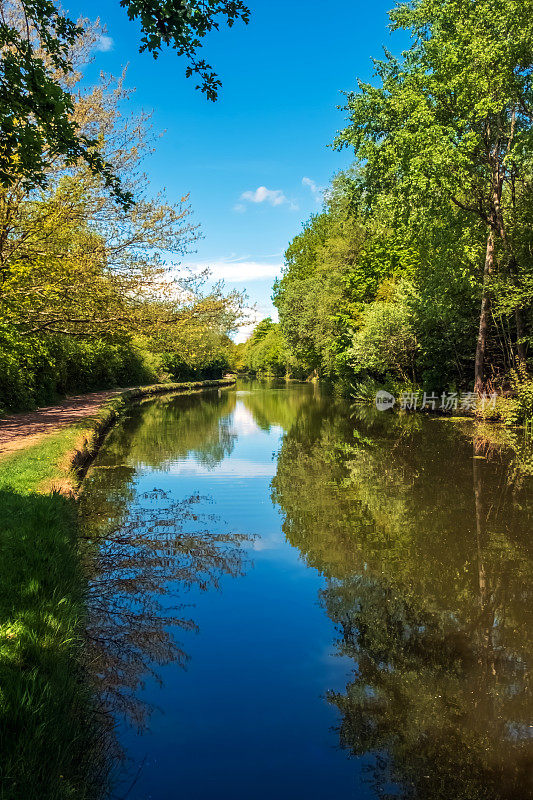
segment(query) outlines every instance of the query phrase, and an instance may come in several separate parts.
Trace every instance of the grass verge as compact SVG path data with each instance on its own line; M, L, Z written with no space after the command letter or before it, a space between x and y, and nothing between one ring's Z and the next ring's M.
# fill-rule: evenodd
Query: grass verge
M0 800L94 800L102 790L106 765L105 726L100 725L85 663L86 580L81 567L75 489L108 430L129 403L166 392L189 393L232 384L231 380L157 386L128 391L106 404L96 415L49 435L27 449L1 458L0 466Z

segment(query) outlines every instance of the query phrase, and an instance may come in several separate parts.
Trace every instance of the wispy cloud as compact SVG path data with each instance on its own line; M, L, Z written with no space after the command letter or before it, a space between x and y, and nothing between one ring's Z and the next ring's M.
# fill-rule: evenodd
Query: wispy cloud
M114 47L114 42L113 38L107 35L101 35L96 43L95 48L98 52L107 52L111 51Z
M204 261L191 265L193 270L200 272L206 269L209 270L211 280L223 280L229 283L242 283L246 284L250 282L271 279L280 276L283 264L279 261L273 262L251 260L245 259L229 258L216 261Z
M311 178L307 177L303 177L302 181L302 185L310 190L316 202L320 204L323 202L324 194L324 189L316 184Z

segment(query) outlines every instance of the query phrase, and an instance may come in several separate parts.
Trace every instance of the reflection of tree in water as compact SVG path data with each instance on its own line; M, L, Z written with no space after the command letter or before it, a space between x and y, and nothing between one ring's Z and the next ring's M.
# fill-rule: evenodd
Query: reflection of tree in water
M387 786L396 781L404 788L403 796L435 800L472 800L532 797L531 768L533 754L529 734L531 696L528 672L520 654L486 644L484 622L480 620L476 627L461 625L452 615L425 608L415 608L386 584L359 576L338 586L333 583L323 592L323 601L329 615L343 632L338 651L357 662L354 678L343 693L331 693L329 699L341 712L340 738L343 745L357 755L369 753L386 754L387 758L377 759L373 778L378 796L388 797Z
M401 794L421 800L514 800L533 797L531 770L533 763L531 668L533 660L532 631L531 485L509 481L510 458L504 453L488 462L488 452L472 446L467 429L420 418L402 427L399 417L357 418L353 432L334 413L324 413L320 422L295 425L284 440L272 494L285 513L284 530L290 542L299 548L307 562L322 571L329 580L321 601L342 634L337 649L354 661L354 676L344 692L329 695L341 714L340 742L356 755L373 754L375 790L383 799Z
M100 695L106 706L142 727L147 709L141 705L136 693L148 675L157 676L156 667L174 661L184 664L188 658L182 647L176 640L171 629L194 630L193 620L182 616L184 606L168 605L164 597L180 595L194 587L204 591L218 587L221 575L242 575L243 561L239 547L245 537L228 533L217 533L201 526L210 520L198 515L195 508L202 498L194 497L179 503L172 503L162 492L152 492L131 508L127 520L117 528L91 539L89 606L90 613L88 637L91 646L92 664Z
M255 422L261 430L269 431L272 426L277 425L287 430L291 428L298 416L313 405L313 396L317 391L317 386L308 384L292 384L288 392L285 381L269 381L265 382L253 381L246 384L247 390L239 394L239 398L254 417Z
M223 575L241 575L245 565L240 547L247 537L227 532L217 519L198 510L206 500L197 496L176 503L161 490L139 496L134 489L135 467L122 463L124 449L130 463L162 463L173 457L170 426L160 434L152 406L144 406L126 433L117 427L87 478L81 501L81 513L86 542L85 557L90 586L88 635L91 666L104 707L116 715L123 715L141 728L146 722L148 709L139 700L138 693L147 677L157 677L158 666L174 661L184 665L188 657L175 635L177 630L195 630L195 623L185 611L185 594L192 589L203 591L217 588ZM227 405L215 401L203 404L202 417L205 426L189 437L188 444L205 454L210 463L215 450L208 442L221 442L219 419ZM183 454L185 445L177 439L176 448ZM171 424L175 419L173 408L168 408ZM181 429L174 428L174 436L179 438ZM165 409L156 408L156 418ZM140 432L141 442L134 440Z
M171 399L159 398L133 407L121 423L110 434L104 451L98 461L99 465L125 463L134 467L144 466L165 470L171 463L192 456L201 465L211 468L231 454L237 437L231 426L231 415L236 403L235 393L211 392L202 395L181 396Z

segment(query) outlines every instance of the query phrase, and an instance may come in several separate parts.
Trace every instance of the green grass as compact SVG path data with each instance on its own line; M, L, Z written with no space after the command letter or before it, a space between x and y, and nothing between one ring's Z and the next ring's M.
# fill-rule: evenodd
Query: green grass
M65 455L75 447L80 435L79 424L49 436L31 448L0 459L0 800L57 800L96 797L97 791L99 733L92 707L93 702L83 669L83 635L85 615L85 580L81 570L75 499L55 492L40 493L42 486L55 479L66 477Z
M58 480L67 479L69 475L68 453L74 450L83 432L89 432L86 424L80 423L48 435L37 443L24 450L18 451L0 458L0 490L5 488L26 494L41 491L48 483Z

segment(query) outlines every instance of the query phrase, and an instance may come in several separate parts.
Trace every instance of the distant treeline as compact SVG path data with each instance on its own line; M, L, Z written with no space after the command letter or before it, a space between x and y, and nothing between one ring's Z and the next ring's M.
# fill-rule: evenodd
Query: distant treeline
M274 323L270 317L260 322L254 329L248 340L235 346L232 362L232 367L238 372L276 377L288 377L303 378L307 377L305 366L292 356L290 349L278 323Z

